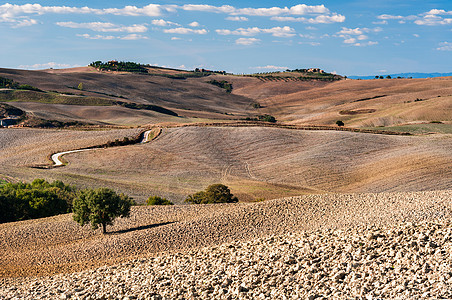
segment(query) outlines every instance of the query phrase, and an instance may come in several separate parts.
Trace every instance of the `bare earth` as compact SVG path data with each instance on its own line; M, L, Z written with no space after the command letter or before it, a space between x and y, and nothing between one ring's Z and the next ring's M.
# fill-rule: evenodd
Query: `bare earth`
M177 128L165 128L157 139L149 143L69 154L63 158L70 163L65 167L45 170L29 168L32 164L47 163L49 154L80 148L137 133L139 129L85 132L61 130L0 130L5 139L13 142L1 144L0 161L3 167L0 174L24 180L31 180L35 178L58 179L81 186L106 186L131 195L141 203L153 193L168 198L180 204L188 194L204 189L207 185L220 182L228 185L241 201L252 201L259 198L270 199L314 193L337 192L384 192L434 190L449 189L452 185L452 135L397 136L331 131L311 131L258 127L181 127Z
M442 295L451 295L446 282L451 277L441 263L450 263L451 228L448 222L452 215L451 191L406 193L312 195L248 204L153 207L134 207L130 219L119 219L110 229L111 234L103 235L80 227L73 222L70 215L0 225L0 268L2 277L40 275L84 270L128 260L118 267L107 267L78 274L48 277L40 279L5 279L0 295L7 298L16 295L32 298L41 290L41 297L63 293L79 297L108 295L116 292L131 296L150 296L149 292L168 297L193 297L194 292L206 299L209 295L253 298L262 293L279 293L291 295L296 286L300 295L316 292L320 295L346 295L354 287L353 295L376 293L386 287L387 295L419 295L427 291L434 295L434 289L443 282ZM421 283L428 277L430 289L423 290L414 282L414 289L403 280L410 280L413 255L423 256L421 260L416 260L419 269L428 268L418 274ZM207 281L227 282L223 289L212 282L212 292L200 284ZM439 222L443 225L420 227L411 225L407 222ZM110 276L117 284L100 287L103 281L98 276ZM143 284L143 278L154 284ZM389 227L380 231L381 226ZM411 294L402 294L408 290Z
M235 204L202 205L178 205L161 207L133 206L130 218L116 220L106 236L75 223L70 214L35 220L0 224L0 299L381 299L452 299L452 134L452 78L375 80L344 80L336 82L268 81L238 76L215 76L182 80L164 77L159 72L174 75L177 71L155 69L151 75L98 72L90 67L69 70L31 71L0 69L0 75L46 90L54 90L60 93L79 93L70 86L83 82L86 96L157 105L174 110L180 117L118 106L89 106L16 102L8 102L41 118L65 121L86 121L98 124L142 125L143 128L83 131L69 130L0 129L0 179L29 181L38 178L62 181L82 187L109 187L132 196L141 203L151 195L164 196L178 204L188 195L214 183L225 183L242 202ZM311 131L261 127L164 127L159 136L149 143L66 154L67 166L49 169L35 168L49 164L52 153L83 148L137 135L152 124L176 124L215 119L226 121L268 113L286 124L313 124L334 125L337 119L351 127L400 126L400 130L423 126L418 136L400 136L323 130ZM214 78L231 82L234 88L231 95L206 81ZM439 134L426 134L436 126L442 126ZM254 108L257 101L263 107Z

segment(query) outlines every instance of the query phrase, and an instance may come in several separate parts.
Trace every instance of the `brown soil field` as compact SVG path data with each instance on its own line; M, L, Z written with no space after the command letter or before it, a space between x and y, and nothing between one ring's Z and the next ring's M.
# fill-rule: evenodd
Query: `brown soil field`
M334 125L337 120L343 120L348 127L369 127L438 121L452 123L452 77L421 79L343 80L333 82L317 81L264 81L251 77L227 75L214 75L200 78L172 79L157 74L173 75L183 72L167 69L152 69L150 75L144 75L125 73L101 72L89 67L63 70L26 71L22 70L0 69L0 76L13 79L21 83L33 85L43 90L83 94L88 97L104 97L111 100L158 105L175 111L181 116L192 118L196 117L206 119L241 119L246 117L267 114L273 115L281 122L295 124ZM142 125L148 123L168 122L168 116L147 111L113 107L95 108L86 108L86 119L96 124ZM85 109L74 105L59 105L15 102L14 104L36 115L63 121L83 119ZM222 89L206 82L213 79L229 81L234 86L231 95ZM70 87L75 87L82 82L85 90L81 91ZM259 102L263 108L255 109L251 104ZM185 123L186 119L180 118L171 122ZM341 112L351 111L356 113L345 115Z
M365 194L345 194L311 195L254 203L161 206L147 207L133 207L130 218L116 220L114 226L108 227L110 234L104 235L91 230L88 226L82 227L73 221L71 214L12 223L0 224L0 283L2 277L26 276L70 272L129 260L140 257L148 257L165 252L176 252L199 247L215 246L234 241L244 241L270 235L309 232L321 229L342 229L360 226L374 226L391 225L401 222L416 222L451 218L452 214L451 191L436 191L432 192Z
M249 115L252 100L243 96L228 94L222 89L208 83L211 77L179 79L173 79L160 76L134 74L128 73L117 73L99 72L92 68L78 68L72 71L32 71L5 69L0 69L0 76L12 79L20 83L29 84L46 91L55 91L67 93L81 94L92 97L104 97L111 100L157 105L176 111L183 116L194 117L204 117L218 119L243 118ZM60 120L64 117L71 119L76 118L80 109L71 105L59 105L55 108L48 104L23 104L15 103L33 114L38 115L45 113L47 117ZM112 108L101 109L109 114L104 120L100 114L100 121L94 118L95 121L115 124L111 117L117 114L118 119L122 119L124 114L129 114L131 119L136 116L135 125L140 125L143 121L143 116L147 111L127 109L116 109ZM167 120L167 116L153 115L148 114L145 119L149 123L156 123ZM83 83L83 91L70 87L77 87L79 83ZM94 108L88 109L99 111ZM90 120L89 113L87 119Z
M207 185L220 182L228 185L242 202L313 193L338 192L367 192L412 191L447 189L452 186L452 139L450 135L398 136L323 130L311 131L262 127L179 127L164 129L157 139L149 143L70 154L64 157L70 163L64 167L45 170L29 168L33 163L43 163L51 153L78 148L88 144L85 135L90 137L90 143L94 143L95 132L13 130L2 130L6 138L15 141L3 145L2 154L3 175L30 180L37 177L62 180L68 183L84 186L107 186L131 195L140 202L152 195L164 196L180 204L188 194L204 189ZM60 144L52 145L46 139L53 141L72 134L71 145L62 140ZM132 130L103 133L105 138L120 134L137 132ZM36 141L30 142L32 136Z

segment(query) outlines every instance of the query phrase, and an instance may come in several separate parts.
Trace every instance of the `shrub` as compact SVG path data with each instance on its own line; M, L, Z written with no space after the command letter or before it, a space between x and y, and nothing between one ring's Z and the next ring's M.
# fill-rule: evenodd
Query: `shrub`
M150 196L146 202L146 205L174 205L173 203L165 198L162 198L158 196Z
M50 183L42 179L37 179L30 183L8 183L0 185L0 223L9 222L46 217L69 212L74 198L76 194L74 188L59 181Z
M73 203L73 219L82 226L90 222L93 230L94 230L101 226L102 228L102 233L105 234L107 225L111 225L116 217L128 217L130 213L130 209L132 205L136 205L133 199L121 193L119 195L111 189L104 188L100 188L96 190L90 189L82 191Z
M343 121L339 120L337 121L336 122L337 126L341 127L345 125Z
M221 184L214 184L207 187L206 191L201 191L189 196L185 199L185 202L196 204L219 203L234 203L238 202L238 198L232 195L229 188L225 185Z
M228 82L223 80L224 81L218 81L214 79L207 82L211 84L212 84L221 88L225 89L227 93L231 93L233 88L231 83Z

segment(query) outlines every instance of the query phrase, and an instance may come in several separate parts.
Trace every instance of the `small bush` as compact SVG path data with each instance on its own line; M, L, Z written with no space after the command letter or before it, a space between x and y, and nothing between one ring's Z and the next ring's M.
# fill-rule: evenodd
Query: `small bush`
M343 121L339 120L337 121L336 122L337 126L341 127L345 125Z
M0 223L47 217L59 214L63 214L69 212L73 201L76 196L76 193L74 188L60 181L48 182L43 179L37 179L30 183L2 183L0 186Z
M146 205L174 205L174 203L173 203L165 198L164 198L157 196L150 196L146 202Z
M224 81L218 81L214 79L207 82L214 85L215 85L226 90L227 93L231 93L233 88L231 83L228 82L223 80Z
M185 202L195 204L221 203L234 203L238 202L238 198L232 195L229 188L222 184L214 184L207 187L206 191L201 191L189 196L185 199Z

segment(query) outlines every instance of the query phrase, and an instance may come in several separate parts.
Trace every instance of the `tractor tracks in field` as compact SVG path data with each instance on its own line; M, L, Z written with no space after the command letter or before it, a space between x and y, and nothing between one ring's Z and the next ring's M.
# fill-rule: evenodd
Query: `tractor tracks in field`
M372 130L355 128L312 125L296 125L278 124L262 122L236 121L238 122L223 123L219 122L207 123L198 123L169 125L164 128L190 127L265 127L285 129L296 130L321 130L344 131L375 134L398 135L412 135L404 132L396 132ZM49 157L53 163L53 165L37 166L31 166L34 168L45 168L45 169L65 166L66 164L62 158L63 156L68 154L93 150L103 148L122 146L147 143L156 139L162 134L162 127L154 127L140 133L139 136L133 139L121 142L111 142L104 144L85 148L59 152L50 155ZM223 168L221 172L221 176L224 181L230 175L233 167L232 163ZM249 163L246 162L244 167L249 178L257 180L250 169Z

